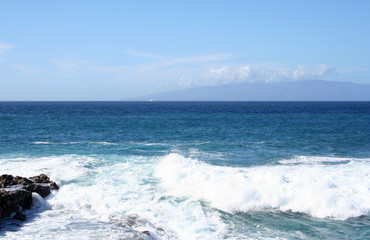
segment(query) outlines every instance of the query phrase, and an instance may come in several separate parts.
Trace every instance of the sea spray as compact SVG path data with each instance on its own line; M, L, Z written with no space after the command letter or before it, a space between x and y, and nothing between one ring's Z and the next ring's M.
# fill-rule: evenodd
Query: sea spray
M171 154L164 157L156 169L155 175L161 180L161 186L164 194L181 198L185 197L194 200L202 200L210 203L212 207L228 212L273 210L288 211L308 214L315 217L322 218L328 217L340 220L369 214L370 204L366 199L370 199L370 178L368 172L370 165L370 159L333 159L327 158L315 161L308 161L307 165L303 160L300 165L273 165L243 168L216 166L201 162L195 159L186 158L177 154ZM284 163L297 163L297 160L285 160ZM334 162L338 164L321 164L324 162Z

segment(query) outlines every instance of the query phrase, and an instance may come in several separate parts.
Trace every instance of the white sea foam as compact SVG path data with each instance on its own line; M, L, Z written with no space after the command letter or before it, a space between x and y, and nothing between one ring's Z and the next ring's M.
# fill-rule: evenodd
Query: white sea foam
M42 145L69 145L83 143L81 142L46 142L40 141L36 141L34 142L33 143L33 144Z
M295 156L294 158L281 160L278 162L281 164L287 164L285 165L292 164L303 164L308 165L327 164L344 164L352 162L369 162L370 164L370 158L347 158L331 157L327 157L307 156Z
M222 219L218 209L229 212L242 211L276 210L302 212L321 218L330 217L341 219L369 214L370 184L369 173L369 161L349 160L333 165L304 163L300 164L290 163L260 167L238 168L211 165L176 154L170 154L162 157L114 156L89 156L69 155L32 158L27 157L0 159L0 167L2 171L13 175L28 176L38 175L42 172L48 175L62 187L43 200L34 194L35 206L28 212L30 220L18 231L8 231L4 239L54 239L56 235L60 239L115 239L124 238L131 239L138 233L149 230L154 239L221 239L225 236L232 239L240 239L246 236L228 235L228 226ZM251 234L253 239L267 239L275 234L262 229ZM128 217L137 215L138 218L132 226L132 232L123 227Z
M87 164L97 160L92 157L73 155L64 155L62 156L38 157L24 157L4 159L0 159L0 163L1 171L5 173L20 176L29 177L37 175L44 173L59 184L62 180L65 181L70 181L76 179L80 177L84 174L90 170L84 167Z
M47 145L54 144L56 143L50 142L44 142L40 141L36 141L32 143L37 144Z
M118 145L116 143L101 141L90 141L89 144L95 144L110 145Z
M48 142L40 141L36 141L32 143L34 144L41 145L70 145L83 143L85 142ZM91 141L87 142L84 143L94 144L109 145L117 145L117 143L102 141Z
M185 201L180 203L176 203L170 200L160 200L162 195L151 182L155 180L151 176L156 159L151 161L146 158L133 158L123 162L108 166L101 167L96 170L95 178L90 183L83 186L76 183L70 184L63 186L55 197L49 200L53 205L59 208L67 208L73 211L79 211L84 218L90 220L109 221L112 215L119 214L137 214L143 219L147 219L147 224L136 225L134 229L138 231L148 230L156 236L165 239L169 238L192 239L214 239L213 233L210 236L209 232L223 230L222 225L217 217L213 218L205 215L199 202ZM212 223L217 226L210 228ZM160 229L164 229L163 233Z
M32 193L32 197L33 201L32 203L33 207L33 210L40 211L49 210L51 209L51 205L42 197L38 194L36 193Z
M301 156L298 160L289 162L300 162L309 164L291 165L277 165L242 168L236 168L210 165L193 159L185 158L177 154L171 154L166 156L156 168L155 174L161 181L162 189L167 196L183 197L194 200L203 200L210 203L212 207L228 212L247 211L273 210L290 211L304 213L320 218L330 217L343 220L352 217L370 214L370 162L366 160L355 161L351 159L340 159L343 164L331 165L322 165L322 158L315 163L306 159L303 162ZM337 160L325 158L324 161Z
M169 144L168 143L152 142L134 142L130 141L132 142L127 142L128 144L135 145L153 146L169 146Z
M133 225L133 230L139 232L149 230L153 239L216 239L224 230L224 225L220 219L217 212L206 212L199 201L186 200L178 201L172 198L165 198L157 187L158 180L153 176L153 171L156 165L160 162L160 158L130 157L122 157L120 161L101 164L102 159L92 156L64 155L39 158L0 159L0 166L4 167L4 171L12 175L31 176L43 172L55 179L61 184L61 188L48 197L46 202L40 202L36 195L35 197L37 203L35 207L39 209L43 206L50 206L52 210L38 213L41 217L22 226L22 232L7 232L8 239L16 239L20 237L31 236L27 239L39 238L52 239L55 234L61 239L73 239L78 237L108 239L131 238L129 233L124 228L116 227L121 225L121 221L116 221L110 216L137 214L140 218L140 224ZM28 212L39 212L36 208Z

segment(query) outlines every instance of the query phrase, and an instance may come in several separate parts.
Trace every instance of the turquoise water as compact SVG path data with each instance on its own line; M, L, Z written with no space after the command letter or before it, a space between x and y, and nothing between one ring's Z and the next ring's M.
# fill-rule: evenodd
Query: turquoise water
M146 238L139 232L149 230L153 239L370 239L370 102L0 102L0 172L29 177L43 172L49 175L61 185L60 191L54 193L44 201L40 200L28 213L28 220L24 223L13 224L15 220L1 220L0 236L10 239L54 239L99 239ZM129 227L123 223L135 215L135 224Z

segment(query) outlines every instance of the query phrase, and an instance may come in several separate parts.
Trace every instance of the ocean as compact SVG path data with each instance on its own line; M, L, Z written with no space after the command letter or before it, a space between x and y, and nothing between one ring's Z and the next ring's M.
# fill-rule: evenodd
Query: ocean
M25 212L27 220L22 222L8 218L0 221L0 239L249 239L370 239L370 102L0 102L0 174L10 174L29 177L45 173L61 187L44 199L34 195L34 206Z

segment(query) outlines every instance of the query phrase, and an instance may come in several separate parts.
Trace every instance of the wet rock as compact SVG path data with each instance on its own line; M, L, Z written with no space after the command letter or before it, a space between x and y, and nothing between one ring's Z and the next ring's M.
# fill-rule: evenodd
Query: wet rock
M47 175L43 174L41 174L38 176L30 177L30 179L34 181L36 183L51 183L50 179Z
M114 214L109 216L110 221L114 222L116 224L124 229L126 229L127 233L134 234L136 234L134 236L122 238L123 239L140 239L144 240L153 239L157 239L155 231L150 231L146 230L142 231L137 229L141 229L145 226L145 227L149 227L164 233L164 230L155 226L155 225L151 223L147 220L141 218L139 215L135 214Z
M21 185L25 186L33 183L32 181L26 178L17 176L15 177L14 178L15 185Z
M11 216L11 214L16 212L14 218L20 220L26 217L20 212L24 209L30 209L32 205L32 192L36 193L43 197L48 196L51 192L51 190L58 190L59 186L54 182L49 179L49 177L44 174L30 178L26 178L18 176L14 177L12 175L4 174L0 176L0 219Z
M59 188L59 187L55 182L51 181L49 177L48 176L44 174L40 174L39 176L35 176L30 178L32 180L36 183L45 183L49 184L49 185L52 189L53 190L58 190Z
M52 189L53 190L59 190L59 186L54 182L53 181L50 185L50 186Z
M29 191L37 193L41 196L44 197L48 196L51 192L51 187L48 185L35 184L31 184L25 187L25 189Z
M22 213L21 212L17 212L13 217L13 219L15 219L21 221L25 221L26 220L26 216Z
M3 188L4 188L13 184L13 176L11 175L3 174L5 175L1 175L0 178L0 187Z
M22 189L18 190L12 191L1 190L0 193L0 208L1 218L8 217L14 212L22 211L24 209L29 209L32 205L32 192Z
M26 178L20 177L19 176L15 177L14 176L5 174L0 176L0 187L3 188L4 188L15 185L22 185L24 186L28 184L32 183L32 181Z

